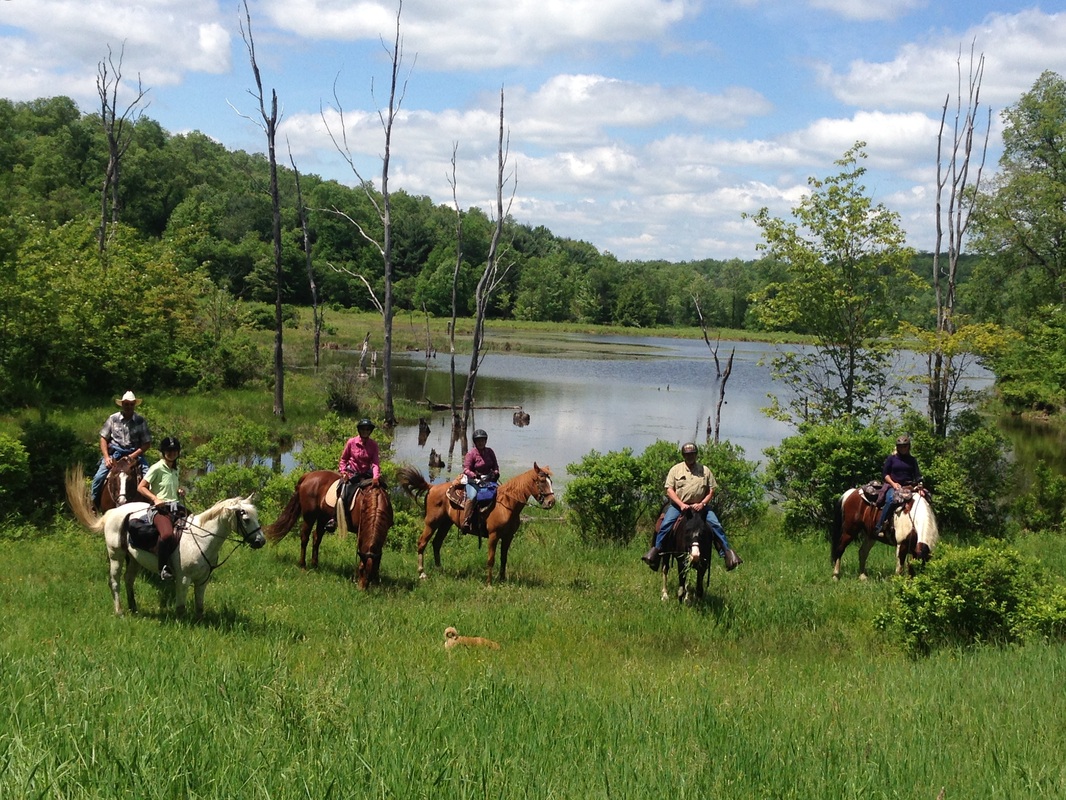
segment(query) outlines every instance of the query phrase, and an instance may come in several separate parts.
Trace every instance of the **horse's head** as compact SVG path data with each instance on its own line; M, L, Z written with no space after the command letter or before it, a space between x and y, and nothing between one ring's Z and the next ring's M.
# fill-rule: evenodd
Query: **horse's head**
M266 541L262 528L259 522L257 510L252 502L252 494L245 498L237 498L229 508L233 513L236 530L240 534L242 541L253 549L258 549L264 546Z
M140 461L129 456L123 456L114 460L108 474L106 481L115 506L123 505L139 496L137 488L141 478L141 466Z
M539 467L535 461L533 465L534 481L534 488L530 493L542 508L549 509L553 507L555 503L555 498L551 475L550 467Z
M691 509L682 512L674 527L675 537L675 547L678 552L685 552L689 554L690 563L698 564L702 557L701 547L703 531L708 527L702 514Z

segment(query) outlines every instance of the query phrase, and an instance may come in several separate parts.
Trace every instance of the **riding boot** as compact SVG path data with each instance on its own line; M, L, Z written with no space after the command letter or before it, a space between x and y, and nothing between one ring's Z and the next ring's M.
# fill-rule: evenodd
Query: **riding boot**
M461 525L461 530L465 533L472 533L472 528L476 501L472 499L467 499L464 505L463 512L463 517Z
M735 551L731 549L727 549L724 555L725 567L727 571L731 571L743 563L743 561Z
M658 548L653 545L646 554L642 557L642 561L648 565L651 570L655 571L659 569L660 563L660 552Z
M340 506L338 504L338 508L334 515L328 519L325 525L325 531L331 533L335 531L337 527L337 513L339 513Z
M160 579L166 581L171 580L174 576L170 564L171 559L174 553L175 549L173 540L168 539L159 541L158 550L158 558L160 569Z

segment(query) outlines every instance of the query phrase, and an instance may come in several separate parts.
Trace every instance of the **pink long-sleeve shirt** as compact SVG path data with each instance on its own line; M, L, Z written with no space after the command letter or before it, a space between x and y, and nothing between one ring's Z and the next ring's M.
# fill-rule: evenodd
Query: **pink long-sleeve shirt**
M372 439L356 435L348 440L342 453L337 469L343 474L349 475L370 473L374 479L380 478L379 452L378 444Z

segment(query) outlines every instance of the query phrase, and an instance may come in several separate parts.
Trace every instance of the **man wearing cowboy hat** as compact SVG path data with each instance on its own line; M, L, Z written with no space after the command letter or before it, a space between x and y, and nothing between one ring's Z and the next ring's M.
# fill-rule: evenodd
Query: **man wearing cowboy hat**
M102 488L108 473L116 458L131 456L140 460L143 475L149 467L144 454L151 443L151 435L145 418L134 411L143 401L136 397L132 391L127 391L122 397L114 400L121 410L109 416L100 431L100 447L102 458L92 482L92 496L94 504L99 507Z

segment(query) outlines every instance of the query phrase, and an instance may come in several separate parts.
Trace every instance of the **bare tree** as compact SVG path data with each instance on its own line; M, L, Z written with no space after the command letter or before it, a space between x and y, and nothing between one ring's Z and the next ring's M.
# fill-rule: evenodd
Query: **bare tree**
M358 221L337 207L328 210L346 219L355 226L361 236L376 248L381 256L384 270L384 283L383 298L379 301L365 277L341 268L334 268L360 279L369 291L373 302L383 317L384 337L383 357L384 421L386 425L394 425L396 421L393 402L392 375L393 282L391 200L389 186L392 130L406 92L407 80L399 87L399 72L403 56L400 20L403 6L402 1L398 3L395 37L391 48L381 42L391 60L390 89L386 109L377 113L384 131L384 148L382 164L380 198L373 193L372 187L361 175L348 142L343 110L334 85L334 99L340 119L339 139L331 129L324 113L322 119L335 146L359 181L369 201L376 211L382 227L382 237L379 241Z
M505 220L509 215L517 187L517 177L516 172L509 177L506 173L509 149L509 137L505 134L504 113L504 91L501 87L496 192L496 219L487 257L486 268L477 285L475 296L475 321L470 365L463 397L462 426L464 431L469 424L479 366L483 357L481 351L484 340L485 317L492 296L509 270L511 265L501 265L501 242ZM504 206L504 190L509 181L511 185L510 197Z
M987 111L983 142L976 142L984 64L984 54L976 57L971 45L968 82L965 88L966 103L963 107L964 90L960 55L957 61L958 85L953 124L950 132L946 129L951 96L947 95L943 108L937 148L936 239L933 257L933 279L937 308L936 332L927 353L928 384L928 416L936 434L942 436L946 434L965 359L972 355L964 345L967 332L958 330L955 317L957 271L963 243L974 209L986 156L991 120L991 108ZM975 148L979 148L980 161L971 172L971 161L976 155ZM944 194L948 205L944 208Z
M324 314L319 302L318 289L313 267L312 252L309 229L307 218L307 210L303 201L299 170L296 165L290 149L289 158L294 172L298 214L301 227L303 247L306 263L307 274L312 303L313 333L313 361L316 372L320 364L321 333L324 322Z
M98 237L99 252L105 251L111 228L119 219L121 208L120 181L121 175L121 161L132 141L133 135L132 127L149 104L143 102L148 90L144 89L138 74L137 92L122 112L118 112L118 94L122 76L122 66L124 55L124 42L115 65L112 50L108 45L108 57L99 62L96 83L101 109L101 122L108 150L108 158L101 193L101 221Z
M257 90L248 92L258 102L261 124L257 122L265 133L268 149L270 192L272 211L272 232L276 290L275 295L274 401L273 414L284 420L284 381L282 300L283 282L280 198L278 184L276 150L275 146L277 125L279 121L277 95L275 90L271 90L271 100L269 114L266 107L260 72L256 58L250 13L247 0L243 0L244 18L239 27L248 52Z
M720 438L721 408L725 401L726 384L731 374L735 352L735 347L730 353L725 370L723 371L719 360L718 349L721 337L717 338L713 346L709 340L705 319L700 308L698 296L693 296L693 300L700 323L704 341L711 352L716 366L716 376L719 387L719 394L715 410L713 428L709 417L706 434L708 440L712 440L712 429L713 431L713 443L718 445Z

